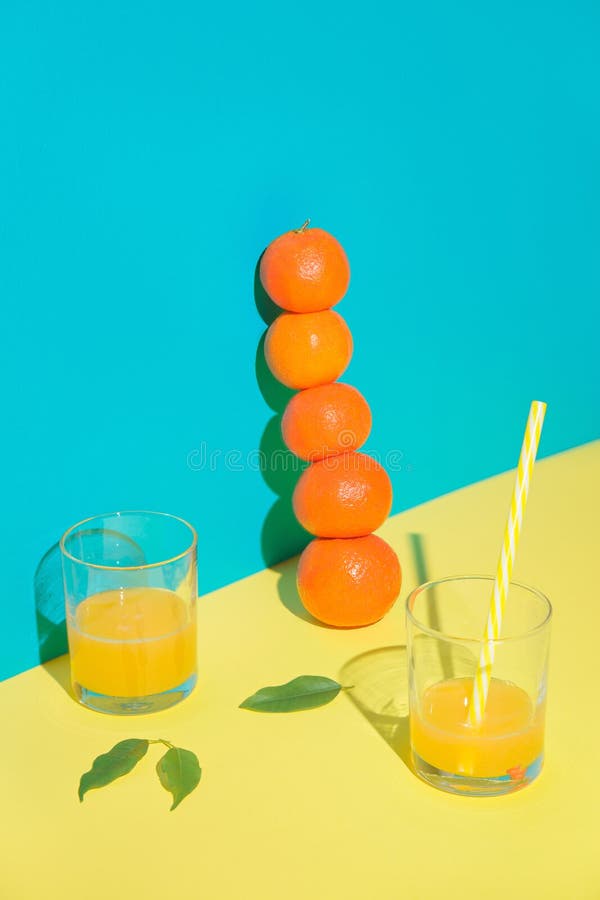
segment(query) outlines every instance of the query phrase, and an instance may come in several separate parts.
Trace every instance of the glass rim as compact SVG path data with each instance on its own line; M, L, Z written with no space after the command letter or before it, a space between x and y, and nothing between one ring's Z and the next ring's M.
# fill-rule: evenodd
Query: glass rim
M194 527L184 519L174 514L151 510L120 510L111 512L98 514L87 517L71 526L64 532L59 541L59 547L62 555L75 563L91 568L109 571L132 571L143 570L165 566L183 558L196 549L197 545L197 533ZM191 542L185 550L175 555L159 561L140 565L126 566L119 566L87 562L79 557L75 556L66 548L65 543L71 534L77 529L96 520L112 517L120 517L123 516L141 516L162 518L175 520L185 526L191 533Z
M449 582L470 581L484 581L492 585L495 580L494 576L477 574L469 575L454 575L426 582L416 587L410 591L405 603L406 616L420 631L439 639L480 645L485 639L487 643L495 645L504 644L528 638L539 632L550 623L554 611L550 600L543 592L536 588L519 581L509 581L509 587L516 587L524 590L540 599L546 608L546 614L542 621L532 627L517 634L490 640L486 640L484 634L479 638L450 634L442 630L433 628L421 622L413 613L410 607L411 600L424 591Z

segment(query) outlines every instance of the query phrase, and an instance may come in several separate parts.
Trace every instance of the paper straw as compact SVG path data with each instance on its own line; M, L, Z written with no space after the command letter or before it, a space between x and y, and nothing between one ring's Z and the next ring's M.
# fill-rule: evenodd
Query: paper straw
M483 718L488 695L495 649L494 641L499 639L504 611L527 499L530 481L538 447L546 409L546 403L534 400L531 405L518 464L516 480L514 486L491 598L489 614L483 639L478 667L474 678L473 689L468 711L468 724L474 726L479 725Z

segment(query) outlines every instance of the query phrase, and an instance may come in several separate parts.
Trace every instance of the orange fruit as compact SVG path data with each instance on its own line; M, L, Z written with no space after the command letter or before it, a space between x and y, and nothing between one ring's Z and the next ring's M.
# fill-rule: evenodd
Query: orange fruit
M308 228L306 223L299 230L287 232L275 239L265 250L260 262L260 278L265 291L278 306L290 312L314 312L330 308L341 300L348 288L350 277L349 263L341 244L328 232L319 228Z
M335 381L347 367L352 355L353 345L351 333L344 319L331 309L318 312L301 314L283 313L276 318L266 333L264 348L266 361L274 377L287 386L294 389L303 389Z
M354 387L341 383L330 383L303 390L291 398L283 415L281 425L284 442L293 453L305 460L314 461L346 451L356 450L366 441L370 432L372 420L370 408L362 394Z
M402 577L400 564L394 550L386 542L376 535L369 535L351 539L315 539L306 548L300 557L297 573L297 584L300 597L304 606L315 618L329 625L346 627L368 625L381 619L389 610L399 595Z
M294 512L301 525L309 532L319 537L336 538L349 538L367 535L379 527L389 514L392 502L392 489L390 480L384 468L373 458L363 453L351 452L333 456L311 464L302 474L296 485L292 499Z

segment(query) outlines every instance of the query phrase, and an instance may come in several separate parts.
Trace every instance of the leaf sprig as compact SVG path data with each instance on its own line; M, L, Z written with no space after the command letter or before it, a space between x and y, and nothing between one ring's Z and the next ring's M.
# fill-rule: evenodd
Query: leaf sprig
M110 750L95 759L90 770L81 776L78 792L80 803L88 791L106 786L118 778L128 774L146 754L150 744L162 744L169 749L156 764L156 771L163 787L172 794L173 800L170 810L174 810L197 786L200 781L202 772L196 755L191 751L176 747L168 741L163 740L127 739L118 743Z

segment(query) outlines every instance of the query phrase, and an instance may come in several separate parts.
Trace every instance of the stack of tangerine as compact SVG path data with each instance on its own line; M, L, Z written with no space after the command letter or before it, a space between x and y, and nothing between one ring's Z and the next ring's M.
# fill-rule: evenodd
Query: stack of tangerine
M340 243L324 229L308 228L308 220L300 229L283 234L271 243L261 258L260 277L268 296L285 311L269 327L265 341L265 357L272 374L283 384L298 391L289 402L282 419L283 438L290 451L312 464L303 472L293 494L293 509L300 524L316 537L303 552L298 565L297 582L302 603L314 617L330 625L345 627L368 625L378 620L391 608L401 589L401 568L394 550L374 532L387 518L392 505L392 487L387 473L375 459L358 451L369 436L372 422L369 404L356 388L337 381L349 364L353 350L352 334L343 318L331 308L340 301L348 289L350 274L348 259Z

